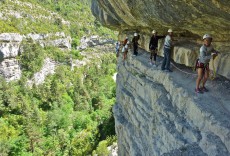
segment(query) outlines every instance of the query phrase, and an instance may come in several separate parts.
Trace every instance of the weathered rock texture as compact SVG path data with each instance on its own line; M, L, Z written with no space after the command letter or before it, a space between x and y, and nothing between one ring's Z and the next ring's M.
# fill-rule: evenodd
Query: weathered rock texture
M207 0L200 1L188 0L175 1L161 0L153 0L155 1L145 0L140 1L138 0L96 0L92 2L92 10L95 16L105 25L120 32L119 39L123 40L126 34L131 39L134 32L139 32L141 36L140 42L140 46L148 50L148 45L152 29L157 30L161 34L166 34L168 28L172 28L176 37L179 41L175 46L172 57L177 63L184 64L188 66L193 66L197 57L202 41L202 36L207 32L213 36L213 44L216 49L222 53L215 61L215 65L217 69L217 73L230 79L230 56L230 43L229 45L230 37L230 0L224 0L220 1L212 0L213 1Z
M1 7L0 14L0 19L3 20L9 20L9 18L24 19L36 21L34 20L40 20L44 22L49 21L53 21L53 22L57 19L59 19L62 24L65 25L70 26L70 22L63 19L60 15L55 12L50 11L38 5L32 4L29 2L24 2L16 0L7 0L8 1L7 5L8 3L7 7ZM38 13L37 11L39 11L39 15Z
M0 61L0 75L4 77L7 81L17 80L21 78L21 71L20 66L17 59L13 58L9 59L4 59L4 61Z
M85 37L87 36L82 37L80 41L80 45L76 48L79 50L83 50L88 48L89 47L98 46L98 45L113 44L114 42L114 40L113 39L109 39L105 38L107 39L97 36L99 35L93 35L95 36Z
M55 69L57 65L57 64L58 63L53 60L49 58L46 58L44 61L43 67L42 68L39 72L35 73L32 79L27 81L27 85L31 87L33 84L38 85L42 84L45 80L46 76L50 75L48 74L53 74L55 73Z
M20 79L21 75L21 71L20 66L16 58L18 56L23 52L23 48L20 46L22 41L25 40L31 39L39 44L44 47L47 46L54 46L64 50L70 50L71 48L71 38L70 36L66 36L63 32L58 32L54 34L32 34L22 35L15 33L4 33L0 34L0 75L2 75L7 81L16 80ZM41 78L41 81L43 81L43 77L46 75L40 76L42 75L38 75L37 79ZM47 70L51 68L52 70L52 67L48 68L47 69Z
M208 82L207 87L211 88L210 92L203 95L194 95L195 79L181 74L174 69L174 72L169 74L163 72L158 68L154 70L148 66L149 55L143 56L145 54L140 51L138 57L131 57L130 51L127 61L121 62L122 56L118 59L117 90L117 100L113 109L115 120L115 125L118 138L118 155L125 156L197 156L230 156L230 109L229 105L230 101L229 94L229 80L217 84L218 81ZM222 53L214 60L214 68L217 69L217 73L230 79L230 21L230 0L224 0L220 1L214 0L204 0L200 1L188 0L173 1L165 0L94 0L91 7L94 14L101 23L106 26L119 31L119 40L123 40L127 35L131 41L134 32L138 32L140 36L139 42L141 47L148 50L148 45L152 29L158 30L159 35L165 35L169 27L174 30L175 37L178 41L176 43L172 53L173 60L177 63L192 67L197 59L202 42L202 36L206 33L213 35L213 46ZM162 55L162 46L163 40L159 44L159 55ZM211 61L210 66L212 70L213 65Z
M177 32L185 32L187 31L193 34L197 34L199 36L207 32L212 32L214 36L218 37L222 40L229 41L230 23L229 24L230 16L230 1L226 0L219 1L215 0L205 0L201 1L187 0L176 1L160 0L153 0L155 1L145 0L140 1L138 0L95 0L92 5L92 9L94 14L99 18L102 23L118 30L129 30L131 29L140 31L144 29L145 30L157 29L161 32L163 32L169 28L173 28Z
M230 98L224 95L230 93L230 86L229 81L207 83L207 87L212 89L210 92L203 95L195 95L194 91L195 81L195 77L189 77L174 69L174 72L169 74L165 72L161 71L160 67L156 68L152 68L148 63L148 59L149 55L142 54L135 58L129 51L128 59L122 62L122 55L118 60L117 89L117 100L113 109L115 120L115 125L118 138L118 155L123 156L200 156L230 156L230 105L229 107ZM220 85L225 82L224 86Z

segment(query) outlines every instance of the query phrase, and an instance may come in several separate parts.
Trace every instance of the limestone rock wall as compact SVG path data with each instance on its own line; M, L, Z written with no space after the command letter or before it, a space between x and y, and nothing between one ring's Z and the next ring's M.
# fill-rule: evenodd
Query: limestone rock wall
M115 120L115 126L118 137L118 155L125 156L230 156L230 115L229 80L217 84L217 81L208 82L207 87L211 88L211 91L202 95L196 95L194 91L196 79L182 74L175 70L169 74L161 71L159 66L155 68L148 66L149 55L140 49L137 57L132 56L132 52L129 51L127 60L122 62L122 54L118 59L118 72L116 80L117 84L116 99L116 103L113 109ZM140 34L139 46L147 51L152 29L157 30L159 35L166 35L169 28L173 28L176 41L171 57L177 63L192 67L197 59L202 42L202 36L207 33L213 35L213 47L222 53L215 59L214 64L210 63L210 69L216 69L218 74L230 79L230 22L230 0L224 0L220 1L214 0L181 0L177 1L161 0L93 0L91 9L97 19L104 25L115 30L119 31L118 39L123 40L128 35L130 42L135 31ZM158 44L159 51L159 55L163 57L162 47L163 39Z
M50 75L48 74L53 74L55 73L55 69L57 65L57 64L58 63L53 60L49 58L47 58L44 60L44 64L42 68L39 72L35 73L32 79L27 81L27 85L31 87L32 87L33 84L38 85L42 84L45 80L46 76Z
M70 26L70 22L63 19L60 15L55 12L53 12L42 7L38 5L30 3L31 2L25 2L17 0L7 0L8 3L7 7L1 7L0 14L0 19L5 21L11 19L9 18L23 19L38 20L44 21L44 22L48 20L51 21L55 21L55 19L60 19L60 22L64 25ZM41 14L39 14L38 15L37 10L39 10ZM4 0L3 1L3 2L6 1L6 0ZM16 9L15 7L16 5Z
M7 81L17 80L21 78L21 71L20 66L18 60L14 58L9 58L11 59L5 59L2 61L0 61L0 75L4 77Z
M76 47L79 50L83 50L88 48L89 47L94 47L94 46L110 44L114 44L114 40L112 39L103 38L97 35L93 35L95 36L91 36L89 37L83 36L80 41L80 45Z
M21 35L13 33L3 33L1 34L0 35L0 75L1 75L8 81L19 79L20 79L21 75L21 71L20 66L16 58L18 55L20 51L20 44L23 38Z
M32 34L22 35L15 33L4 33L0 34L0 75L2 75L7 81L16 80L20 79L21 75L21 72L20 65L16 58L18 56L23 52L23 48L20 46L22 41L24 40L31 39L39 44L44 47L47 46L54 46L64 50L70 50L71 48L71 38L70 36L66 36L63 32L58 32L54 34ZM42 82L45 75L41 76L38 76L37 79L42 78L41 80ZM46 68L48 69L52 68L51 66L50 68Z
M175 45L172 52L171 57L175 62L179 64L183 64L189 67L194 67L195 65L196 59L198 58L199 54L199 50L202 44L202 40L197 40L191 37L176 37L177 42L175 42ZM209 65L209 66L211 70L215 69L216 73L230 79L230 44L226 44L225 42L213 42L213 45L216 50L220 52L220 54L215 58L214 63L212 59ZM148 51L149 51L149 43L151 35L143 33L144 34L140 34L141 36L140 41L139 39L140 46ZM162 40L159 40L158 51L158 55L163 57L164 56L163 51L163 47L164 39L160 39ZM122 40L127 36L128 36L130 41L134 35L130 32L125 31L127 32L120 33L119 38L121 40ZM163 34L158 34L161 35Z
M156 68L150 67L148 63L148 56L143 53L135 58L129 50L127 61L122 61L122 54L118 60L117 88L116 92L117 98L113 111L115 119L115 125L118 138L118 155L125 156L180 156L208 156L226 156L230 155L230 118L229 113L230 109L227 105L230 99L221 93L228 94L230 90L223 89L219 96L220 88L212 87L212 91L203 95L194 95L195 79L183 75L175 70L170 74L160 70L160 67ZM219 99L225 99L223 101Z
M169 28L173 28L175 32L180 33L181 36L186 34L192 36L200 35L205 33L210 32L217 38L221 40L229 41L230 23L229 24L230 16L230 1L226 0L219 1L213 0L212 1L208 0L197 1L191 0L169 1L167 0L141 0L143 1L135 0L94 0L92 6L92 10L95 16L104 24L108 26L114 27L118 30L137 30L141 31L146 30L148 31L154 28L160 31L158 32L164 32Z
M229 45L230 37L230 0L224 0L220 1L212 0L213 1L207 0L200 1L188 0L173 1L165 0L156 0L152 1L148 0L134 0L130 1L126 0L94 0L92 3L92 11L97 19L104 25L111 28L119 31L119 40L124 40L125 36L128 35L131 41L134 32L138 32L141 36L140 42L140 46L148 51L148 45L152 30L154 29L158 31L160 35L166 35L169 28L173 28L175 38L180 41L175 44L172 56L175 62L189 66L193 66L198 55L202 42L202 36L206 33L213 35L213 44L216 49L221 52L221 53L215 61L215 66L217 73L230 79L230 56L230 43ZM162 43L161 46L159 54L162 56Z

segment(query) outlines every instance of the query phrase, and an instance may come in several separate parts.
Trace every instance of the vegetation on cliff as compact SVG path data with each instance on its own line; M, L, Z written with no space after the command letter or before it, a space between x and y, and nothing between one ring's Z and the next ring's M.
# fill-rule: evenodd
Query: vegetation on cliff
M111 144L115 139L114 121L111 110L112 106L115 101L115 83L112 77L116 70L116 58L114 54L110 53L105 54L99 58L95 57L91 62L85 66L78 67L71 71L70 62L70 55L72 59L82 59L83 57L75 48L79 43L79 39L84 35L106 35L112 38L114 37L113 32L108 29L102 27L92 16L89 8L90 4L89 0L29 0L4 0L0 2L0 33L9 33L16 32L21 34L36 33L47 33L64 32L72 37L74 48L70 51L63 51L54 47L47 47L43 48L39 45L31 41L22 42L23 53L17 57L20 63L22 71L22 78L18 81L6 82L2 77L0 81L0 155L86 155L90 155L95 148L97 153L101 153L100 147L97 148L100 141L105 140L107 145ZM34 85L31 88L27 86L27 80L40 70L46 57L51 58L59 63L54 75L49 75L46 79L44 83L38 86ZM14 17L20 14L19 18Z
M112 38L116 37L114 33L110 30L104 27L92 16L90 8L91 0L29 0L2 0L0 3L0 33L10 32L10 33L14 32L22 34L35 33L43 33L43 34L59 32L65 32L65 34L70 35L73 40L73 44L78 44L81 37L85 35L91 35L96 34L101 36L108 35Z
M70 66L67 64L60 65L56 70L56 74L48 76L44 84L37 86L33 86L30 90L26 85L25 77L19 81L7 83L1 78L0 85L0 148L1 154L16 155L28 155L32 154L41 155L47 155L51 154L58 155L83 155L90 154L96 147L99 142L109 136L115 135L114 126L114 121L111 112L111 108L115 101L115 85L112 76L115 71L115 64L116 60L112 53L104 55L101 59L102 63L98 65L98 61L93 62L89 65L79 68L73 72L70 70Z

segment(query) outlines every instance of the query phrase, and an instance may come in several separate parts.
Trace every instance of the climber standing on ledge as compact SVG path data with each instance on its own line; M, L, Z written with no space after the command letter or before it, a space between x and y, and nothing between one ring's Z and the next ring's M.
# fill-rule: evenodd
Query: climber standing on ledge
M138 41L140 37L137 33L134 33L134 36L132 40L133 46L133 56L137 56L138 54L138 45L139 45Z
M170 64L171 52L173 45L172 40L173 42L173 33L172 29L169 29L168 32L168 34L165 39L164 46L164 58L162 63L161 70L163 70L167 72L172 72L172 70L170 68Z
M123 61L125 61L127 57L127 55L130 45L130 41L128 41L125 46L124 48Z
M158 48L157 50L158 46L158 40L162 38L165 38L165 36L159 36L157 35L157 31L155 30L152 31L152 36L149 43L150 57L150 65L154 65L152 66L156 67L156 59ZM154 61L151 60L154 58Z
M210 73L209 67L209 63L211 58L213 57L213 60L216 57L218 52L214 50L214 49L211 44L212 40L212 39L211 35L207 34L206 33L203 37L203 44L200 49L200 53L199 58L197 61L196 66L198 74L197 80L196 81L196 85L195 92L198 93L208 92L208 90L205 86L205 84L209 76L209 71ZM200 89L200 86L201 81L202 79L202 85Z

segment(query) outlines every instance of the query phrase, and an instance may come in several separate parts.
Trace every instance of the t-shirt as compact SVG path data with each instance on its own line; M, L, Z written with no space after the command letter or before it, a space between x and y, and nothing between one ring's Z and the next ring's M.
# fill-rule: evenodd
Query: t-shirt
M149 49L153 50L157 48L158 46L158 40L165 37L166 36L155 36L153 35L150 40L149 45Z
M136 45L136 48L139 44L138 43L138 38L137 37L133 37L132 41L134 48Z
M167 35L165 39L164 46L167 48L171 48L172 46L172 39L170 35Z
M199 62L204 63L204 64L209 63L210 60L212 55L211 54L216 51L214 49L211 44L209 47L208 47L204 45L202 45L200 49Z

